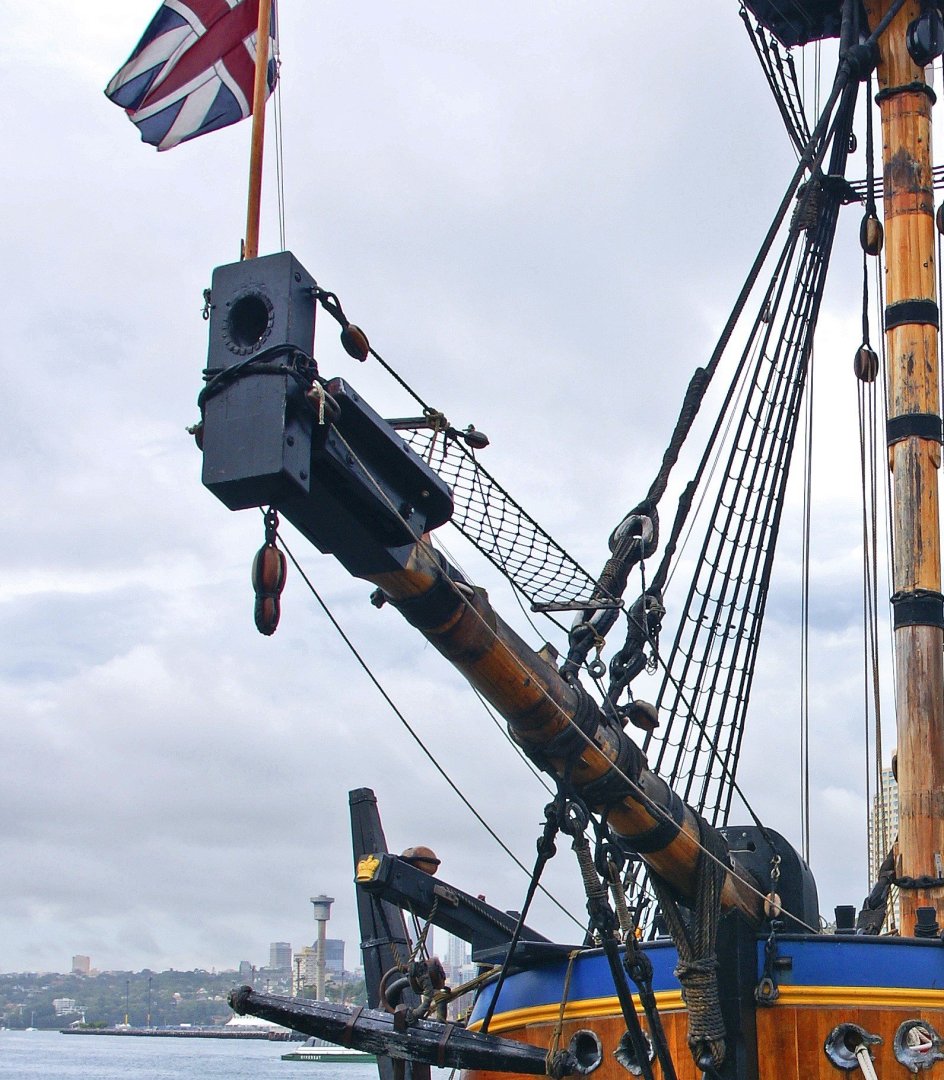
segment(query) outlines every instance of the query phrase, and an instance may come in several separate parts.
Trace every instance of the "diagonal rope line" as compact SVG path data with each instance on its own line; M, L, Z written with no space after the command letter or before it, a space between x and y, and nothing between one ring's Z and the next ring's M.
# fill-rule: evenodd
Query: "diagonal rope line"
M352 641L343 629L280 534L279 543L329 620L370 680L418 746L447 784L485 830L517 866L530 877L531 871L514 853L451 778L432 753L395 703ZM542 892L569 918L582 930L584 925L552 894L541 885Z
M622 779L637 800L642 803L653 817L674 827L676 823L670 813L656 802L639 784L628 776L616 763L608 762L609 767ZM721 867L746 890L763 902L768 898L750 881L737 872L731 864L719 858L697 839L686 834L688 840L708 859ZM501 643L497 632L476 608L453 580L444 574L439 578L453 593L480 625L496 642ZM588 747L599 754L600 748L550 695L545 688L536 683L537 690L558 714L561 720L571 728ZM369 468L336 430L336 435L346 451L370 480L379 498L394 512L395 507ZM417 546L434 562L438 562L435 549L428 540L407 525ZM509 650L509 657L524 678L530 678L530 673L518 656ZM819 932L794 914L786 912L793 921L813 933ZM520 868L525 869L515 856L511 855Z

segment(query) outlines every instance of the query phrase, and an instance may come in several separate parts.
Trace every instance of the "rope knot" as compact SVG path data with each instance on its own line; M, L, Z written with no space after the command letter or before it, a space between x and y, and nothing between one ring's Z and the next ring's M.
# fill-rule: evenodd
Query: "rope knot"
M695 1062L701 1062L706 1054L710 1057L712 1065L717 1068L725 1058L725 1028L719 1002L717 980L718 960L712 956L679 962L675 969L675 974L682 986L682 995L688 1009L688 1042Z

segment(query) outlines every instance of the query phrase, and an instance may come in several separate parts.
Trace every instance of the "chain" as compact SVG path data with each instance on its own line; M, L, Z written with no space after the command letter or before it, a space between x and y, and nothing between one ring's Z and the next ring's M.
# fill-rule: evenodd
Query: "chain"
M599 937L607 960L633 1050L644 1080L654 1080L648 1044L640 1023L624 969L620 960L616 931L617 921L607 899L607 890L596 870L585 831L591 816L584 803L577 798L569 798L565 801L560 818L560 830L570 836L587 896L587 908L590 918L589 929ZM662 1062L666 1080L676 1080L671 1066L671 1059L667 1057L669 1068Z
M780 992L776 980L776 962L778 954L777 947L776 932L782 925L779 920L772 920L770 933L765 944L765 954L763 974L755 990L755 1000L761 1005L770 1006L779 998Z

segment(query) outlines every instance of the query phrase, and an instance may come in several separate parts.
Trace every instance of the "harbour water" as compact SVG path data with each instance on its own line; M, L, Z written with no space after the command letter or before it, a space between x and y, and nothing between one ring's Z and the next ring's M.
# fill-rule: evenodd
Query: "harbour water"
M377 1080L376 1065L354 1063L336 1064L281 1061L281 1056L292 1044L275 1042L148 1038L68 1037L55 1032L0 1031L0 1080L170 1080L365 1080Z

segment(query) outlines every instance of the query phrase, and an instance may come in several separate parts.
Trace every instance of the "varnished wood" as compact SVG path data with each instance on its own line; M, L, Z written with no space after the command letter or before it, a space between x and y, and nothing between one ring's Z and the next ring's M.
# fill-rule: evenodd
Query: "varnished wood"
M245 259L256 258L258 254L260 221L265 118L265 107L267 96L267 81L271 4L271 0L259 0L253 104L253 115L251 139L247 222L243 253Z
M939 875L938 863L944 851L944 665L941 630L931 626L904 627L895 632L897 698L900 874L910 877ZM934 200L931 166L931 104L925 92L911 90L886 97L881 103L883 145L886 252L886 300L889 305L904 300L936 300ZM937 471L940 465L940 445L912 436L890 447L889 462L893 477L894 591L941 590L939 503ZM934 326L907 325L887 330L889 414L939 413L938 332ZM908 0L880 39L879 85L884 89L924 82L924 72L908 55L904 37L909 23L921 12L919 0ZM901 893L902 930L911 933L916 906L942 906L944 889ZM890 0L869 0L866 6L871 25L875 25L890 7Z
M537 655L493 610L484 591L478 590L464 599L457 593L456 602L439 626L422 630L427 638L504 717L514 738L524 749L538 755L560 734L566 731L577 712L579 701L576 690L562 679L552 664ZM680 831L658 850L642 855L647 864L686 895L693 895L700 852L698 823L692 811L686 807ZM427 538L413 548L403 570L370 577L392 601L409 601L429 592L442 576L442 567L433 555ZM591 742L582 749L570 777L577 790L612 771L623 734L600 724ZM609 809L607 823L629 842L659 825L663 819L639 791L629 793ZM727 874L722 893L722 906L739 910L749 921L758 922L762 914L762 898L743 882L752 877L741 869L739 875ZM667 786L656 774L644 769L638 784L658 805L668 805ZM566 762L551 758L549 764L562 776Z
M825 1043L832 1030L840 1024L854 1023L884 1040L872 1049L877 1075L883 1080L911 1075L895 1057L893 1047L895 1034L903 1022L923 1019L940 1033L944 1032L944 1002L940 1008L918 1008L879 1006L860 1007L851 1002L826 1006L778 1004L757 1009L758 1080L840 1080L845 1075L861 1078L860 1071L844 1074L831 1063L824 1052ZM620 1016L564 1021L560 1043L565 1046L574 1033L581 1028L590 1028L596 1032L603 1046L603 1063L593 1074L594 1080L630 1080L630 1076L612 1056L626 1027ZM687 1044L687 1014L685 1010L664 1011L660 1013L679 1080L703 1080L694 1063ZM553 1023L538 1023L501 1031L503 1036L546 1048L551 1045L555 1027ZM467 1080L509 1080L507 1074L467 1070L462 1076ZM655 1062L652 1069L657 1080L662 1080L661 1070ZM646 1027L645 1016L640 1012L640 1022Z

